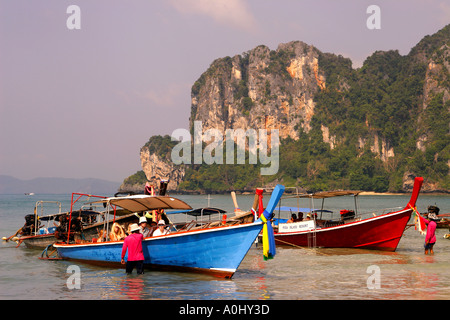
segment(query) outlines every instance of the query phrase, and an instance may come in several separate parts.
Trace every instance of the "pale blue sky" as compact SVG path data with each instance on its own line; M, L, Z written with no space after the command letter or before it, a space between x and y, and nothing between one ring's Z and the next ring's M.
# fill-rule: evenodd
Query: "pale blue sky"
M262 44L274 49L281 43L298 40L314 45L321 51L341 54L352 59L354 66L359 68L367 56L378 50L398 49L401 54L407 54L412 47L426 35L435 33L450 22L450 2L442 0L318 0L314 1L290 0L120 0L39 0L0 0L0 173L23 179L39 177L100 178L118 182L140 169L139 150L153 134L169 134L177 128L187 128L190 111L190 87L216 58L240 54ZM367 7L374 4L381 8L381 30L370 30L366 27ZM69 30L66 25L68 5L79 5L81 12L81 30Z

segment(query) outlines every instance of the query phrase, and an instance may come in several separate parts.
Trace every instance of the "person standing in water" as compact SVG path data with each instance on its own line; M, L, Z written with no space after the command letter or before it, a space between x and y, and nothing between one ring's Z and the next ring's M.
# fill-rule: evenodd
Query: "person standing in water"
M126 264L126 273L131 274L135 266L138 274L144 274L143 266L144 268L144 256L142 246L142 242L144 238L140 231L140 227L136 224L132 224L130 228L131 234L125 238L122 249L121 260L121 264L125 264L124 258L127 251L128 251L128 256Z
M425 255L426 253L427 255L430 250L430 254L434 254L433 248L436 242L436 237L435 233L437 225L436 222L438 219L435 213L429 213L428 216L428 220L422 217L416 211L416 213L421 221L423 223L427 226L426 230L425 245L424 243Z

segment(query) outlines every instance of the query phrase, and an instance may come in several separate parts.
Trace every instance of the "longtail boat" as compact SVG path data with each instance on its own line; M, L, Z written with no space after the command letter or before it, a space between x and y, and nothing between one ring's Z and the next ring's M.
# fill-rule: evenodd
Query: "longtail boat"
M57 241L58 236L67 235L67 228L72 225L72 236L85 238L85 230L88 237L88 231L91 226L94 226L103 214L103 212L97 210L91 206L83 208L83 206L77 210L72 209L72 215L69 221L70 212L61 212L61 202L57 201L45 201L41 200L36 202L34 208L34 213L25 215L25 224L12 236L8 238L4 238L4 240L13 240L19 244L24 243L27 248L45 248ZM46 211L50 206L50 209L58 208L57 213L48 214L44 214L44 207ZM98 197L100 196L83 195L87 197Z
M309 217L308 221L304 216L303 220L291 223L287 223L285 221L278 221L278 225L275 229L274 233L275 243L278 245L286 245L298 247L353 248L359 248L380 250L387 251L395 251L397 247L412 213L414 209L423 181L422 176L415 179L412 195L406 207L380 214L370 213L368 217L363 217L358 211L357 205L355 210L342 210L340 218L336 220L328 220L320 219L317 214L310 207ZM350 191L338 191L336 192L320 192L312 194L302 195L300 197L312 199L325 199L329 197L348 195L356 198L360 192Z
M275 208L284 191L284 186L278 184L274 190L267 206L260 219L252 222L245 222L239 221L239 216L246 216L241 214L235 219L229 219L216 224L210 223L198 225L194 220L168 234L144 238L142 245L144 254L144 268L149 269L171 270L204 273L224 278L231 278L236 271L257 237L263 228L269 236L270 227L267 223L270 219ZM57 243L53 245L57 250L60 258L82 262L100 266L125 268L120 264L123 241L105 241L107 242L75 243ZM132 212L144 212L158 209L172 210L192 210L190 206L181 200L168 196L134 195L133 196L108 198L103 200L107 207L116 206Z

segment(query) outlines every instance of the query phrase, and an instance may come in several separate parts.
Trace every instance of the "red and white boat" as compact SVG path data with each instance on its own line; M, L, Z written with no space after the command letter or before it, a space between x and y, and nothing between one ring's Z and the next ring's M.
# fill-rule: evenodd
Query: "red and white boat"
M378 215L371 214L371 216L366 218L359 216L358 212L348 211L346 217L341 216L340 221L324 220L318 219L316 213L312 213L312 219L289 223L278 223L278 228L275 228L274 238L277 245L287 245L305 247L350 248L359 248L380 250L387 251L395 251L402 236L417 200L423 181L423 177L417 177L415 180L412 194L410 200L404 209L399 210ZM321 192L314 194L302 195L303 198L308 196L312 199L324 199L328 197L348 194L356 197L358 192Z

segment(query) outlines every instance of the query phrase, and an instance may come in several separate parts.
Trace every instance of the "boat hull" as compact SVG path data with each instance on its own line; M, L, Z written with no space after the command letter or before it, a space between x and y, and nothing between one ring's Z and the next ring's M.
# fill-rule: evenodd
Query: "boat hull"
M49 234L30 236L23 236L19 237L19 243L24 243L27 248L45 248L49 245L53 244L56 240L54 233L50 234Z
M205 273L224 278L231 278L244 258L263 226L261 221L253 223L242 224L234 226L219 227L201 230L181 232L167 235L147 238L143 240L144 262L145 268ZM123 241L115 242L92 243L86 244L55 244L60 258L79 261L102 266L125 267L120 264Z
M386 214L359 221L347 223L342 225L308 231L289 233L279 233L274 235L276 244L281 245L288 245L306 247L311 246L331 248L359 248L380 250L387 251L395 251L402 236L408 221L412 213L412 209L405 209L400 211Z

